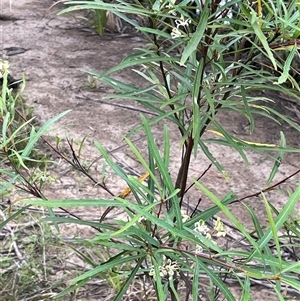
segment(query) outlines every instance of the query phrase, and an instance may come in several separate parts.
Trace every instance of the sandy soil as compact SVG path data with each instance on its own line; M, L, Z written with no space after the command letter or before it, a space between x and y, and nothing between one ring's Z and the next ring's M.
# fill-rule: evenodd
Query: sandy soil
M142 47L145 42L136 35L113 34L102 36L98 36L71 16L56 16L59 7L50 8L54 1L48 0L22 0L16 1L2 0L2 14L9 17L6 21L0 20L1 33L1 57L9 60L11 64L11 73L17 78L25 74L26 86L24 93L28 105L32 106L37 117L42 122L68 109L73 110L58 123L49 135L50 140L57 135L78 141L87 135L86 143L81 158L89 163L100 157L93 145L95 140L100 142L110 151L124 144L123 137L140 122L139 113L142 108L134 102L120 100L109 103L103 102L103 96L114 92L99 82L93 82L82 70L104 71L118 63L136 47ZM231 188L239 198L262 190L272 168L272 158L251 152L247 153L250 165L246 166L238 154L218 145L210 145L211 152L220 160L230 177L230 182L226 182L222 176L213 168L202 181L220 197ZM294 147L300 147L300 134L286 124L280 126L266 119L258 118L255 132L250 136L246 120L239 115L226 113L219 116L219 120L229 130L243 139L259 142L275 143L279 142L279 132L284 130L288 144ZM105 196L102 191L92 187L87 180L83 179L78 182L79 175L62 162L59 168L54 167L50 170L58 179L44 194L50 198L65 198L80 197L86 198ZM126 147L114 152L115 159L127 167L129 173L143 174L139 164ZM286 156L274 181L278 182L299 169L300 155L294 154ZM172 162L170 173L175 176L179 167L180 149L176 145L178 133L171 125L171 137L175 142L172 148ZM208 162L202 154L192 161L189 184L193 177L197 177L208 167ZM251 198L246 201L258 214L262 222L266 221L264 206L260 198ZM279 209L286 200L286 194L275 191L266 195ZM251 225L251 219L242 207L236 204L230 209L245 223ZM119 77L128 82L143 82L132 71L118 73ZM123 183L112 178L107 183L110 189L119 194L125 187ZM192 188L185 200L193 206L201 196L200 192ZM292 191L299 181L299 175L279 187L284 190ZM276 107L296 118L290 111L285 110L286 101L282 96L277 102ZM142 135L138 134L133 138L138 140L137 145L143 149L146 145ZM100 158L93 166L93 173L101 173L102 163ZM161 123L152 129L160 143ZM99 218L100 211L92 213ZM127 107L121 107L113 105L117 103ZM202 206L208 205L204 198ZM262 300L261 295L253 300Z

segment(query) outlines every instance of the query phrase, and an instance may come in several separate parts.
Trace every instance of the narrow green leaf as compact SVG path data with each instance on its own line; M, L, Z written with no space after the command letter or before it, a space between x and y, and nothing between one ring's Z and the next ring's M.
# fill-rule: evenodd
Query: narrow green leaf
M168 194L172 194L173 193L175 189L172 178L171 177L168 169L165 165L156 145L155 144L155 140L151 132L149 124L145 117L142 114L141 117L144 127L147 138L149 149L153 155L159 171L162 177L163 181L164 184L167 189ZM178 197L174 196L172 200L172 205L178 226L179 229L182 229L182 221ZM164 198L164 195L160 197Z
M125 253L127 252L122 252L117 255L111 258L107 261L92 269L71 280L71 285L66 289L61 292L55 296L55 299L59 298L77 289L85 284L102 272L116 267L129 262L133 262L140 259L142 255L138 254L133 256L129 256Z
M109 239L115 237L117 237L128 229L133 226L138 222L141 217L147 217L152 215L153 214L148 212L156 206L157 206L157 203L153 203L147 206L139 206L134 204L134 206L130 201L130 205L128 206L129 205L125 206L128 207L132 209L135 208L136 211L137 209L137 214L128 222L121 228L118 230L112 233L105 233L98 235L101 237L105 239ZM139 208L143 208L143 210L141 209ZM119 199L122 200L124 199Z
M280 113L276 110L272 108L268 107L267 109L276 116L283 120L292 127L296 129L299 133L300 131L300 126L296 123L291 120L282 114Z
M125 207L129 207L135 211L136 211L136 216L132 218L132 220L125 225L119 232L120 232L128 228L133 225L138 221L140 217L143 217L148 220L155 224L159 227L168 231L174 235L178 235L178 229L175 228L173 224L168 223L162 219L155 217L152 213L152 209L161 204L161 202L155 202L152 204L145 206L141 206L133 203L125 199L117 199L121 200L119 201L124 203ZM108 237L113 237L117 236L117 235L118 234L116 232L110 235L113 235Z
M16 155L17 161L17 163L20 168L20 166L22 167L26 170L28 170L28 169L24 163L23 159L22 158L19 154L18 152L13 149L9 150L12 152L15 157Z
M160 277L159 263L155 257L153 256L152 255L151 259L153 266L155 274L155 284L156 296L158 297L158 301L165 301L166 299L165 300L164 288L163 288L161 276Z
M235 297L232 294L225 283L218 277L216 272L210 269L205 265L207 264L202 263L200 259L198 259L199 264L211 281L215 284L217 288L221 290L221 291L224 295L227 301L236 301Z
M292 194L287 202L278 215L275 220L274 231L278 231L287 220L294 210L295 206L299 201L300 197L300 185L299 185L293 194ZM263 248L272 238L272 230L269 228L264 235L257 243L260 249L264 249ZM260 251L256 249L253 254L254 256L257 252L260 253Z
M204 143L202 139L198 139L200 140L198 142L203 152L206 156L213 164L224 177L227 181L229 181L229 177L225 170L218 160L217 160L209 150L205 143Z
M192 137L194 140L194 152L195 158L197 154L198 142L200 138L200 134L202 129L202 124L200 121L200 109L198 101L199 95L200 93L201 95L202 80L204 69L204 58L201 58L199 62L197 67L196 74L193 84L192 98L193 104L193 126Z
M25 128L28 124L30 124L35 117L32 117L32 118L23 123L16 129L11 133L9 137L7 137L7 133L4 134L3 146L7 146L9 142L13 141L14 139L18 138L18 136L21 130ZM6 131L8 126L9 128L9 124L3 124L2 133L6 128ZM34 129L32 126L31 132L35 130ZM23 141L27 140L27 137L23 139ZM9 122L11 122L10 120Z
M127 250L126 252L122 252L106 261L106 262L101 264L95 268L86 272L71 280L72 283L76 283L89 278L94 277L101 272L111 269L129 262L134 262L135 260L139 260L143 255L139 253L135 255L128 255L128 254Z
M257 14L251 7L251 15L252 13L251 20L251 25L256 35L267 53L268 57L272 63L274 67L275 70L277 70L277 66L276 61L274 57L273 53L264 34L261 29L259 23L260 22L257 16Z
M278 82L276 83L280 84L285 83L289 76L289 73L291 65L292 62L295 57L295 56L297 49L297 44L295 43L294 47L291 49L289 54L287 58L284 63L283 71L281 75L278 79ZM288 51L287 49L286 51Z
M195 260L193 261L195 266L194 269L193 274L192 291L192 301L198 301L199 299L199 282L200 266L199 261L196 257L196 261L194 257L193 259Z
M7 136L8 132L7 134L8 125L10 121L10 114L8 111L4 117L3 122L1 122L2 124L2 135L1 148L5 148L6 147L8 142L7 141L8 137Z
M181 301L178 293L174 285L174 280L173 278L169 280L169 284L168 284L172 292L173 298L174 300L174 297L176 301Z
M125 1L119 2L119 4L115 3L109 3L99 0L93 2L89 1L69 1L64 3L68 5L68 7L67 8L62 10L58 12L58 15L78 10L88 9L89 10L106 10L111 11L111 12L116 14L118 12L129 13L139 15L146 16L150 15L148 10L139 8L131 5Z
M58 299L74 291L79 289L79 288L83 286L91 280L92 279L87 278L74 284L68 285L70 286L54 296L53 299Z
M103 223L89 221L66 217L61 217L53 216L51 217L47 217L42 220L47 221L49 221L58 223L75 224L88 226L92 227L96 227L100 229L102 228L105 229L113 231L117 230L115 226Z
M3 227L11 221L15 219L17 217L23 212L27 209L31 207L31 205L26 205L28 206L25 206L20 209L10 216L5 220L0 223L0 230L4 228Z
M273 261L271 265L270 263L271 270L273 274L276 274L279 269L280 271L281 265L277 264L279 262L277 256L276 258L274 257L272 252L268 245L266 245L263 249L265 256L258 259L259 263L260 261L265 267L270 260L275 258L276 264L274 264ZM257 216L251 207L247 206L247 204L243 204L246 208L250 214L258 237L259 238L263 237L264 233ZM270 258L267 260L268 256Z
M155 161L151 152L148 152L149 169L150 169L153 174L155 171ZM154 192L155 190L155 179L154 181L152 177L149 177L148 183L148 187L151 192ZM147 198L149 203L153 203L155 199L155 195L149 195ZM151 230L151 225L149 221L146 221L146 227L148 232L152 231Z
M281 270L281 274L284 274L288 272L299 273L300 269L300 261L299 261L295 263L288 262L288 266L286 267Z
M252 134L254 130L255 124L255 122L250 109L247 98L246 93L245 87L243 86L241 86L241 92L242 100L244 104L244 106L246 113L246 117L248 118L250 125L250 133Z
M24 159L24 157L28 157L37 141L38 141L43 134L45 134L46 131L49 130L50 126L58 120L70 112L72 110L68 110L59 114L46 122L38 131L35 135L30 137L30 139L28 143L22 152L21 155Z
M283 296L281 286L281 282L277 281L276 280L275 286L273 286L274 289L277 295L278 301L286 301L286 298Z
M132 235L136 235L139 239L143 239L143 240L148 246L150 245L154 247L159 248L160 247L160 243L149 234L150 232L145 231L143 227L136 226L138 227L133 226L130 230L130 233L132 233Z
M246 276L243 284L241 284L242 290L243 288L241 299L240 297L240 301L251 301L252 299L251 295L250 278L247 276Z
M151 170L149 165L145 160L142 155L134 145L129 139L125 137L126 138L124 138L127 143L132 151L135 155L136 157L148 173L152 180L155 184L157 189L161 190L159 182L155 175L153 170Z
M209 105L209 112L207 113L211 114L211 119L214 120L216 112L215 114L215 102L214 95L212 95L210 90L205 86L204 86L202 87L207 101Z
M113 170L120 178L124 180L131 190L131 192L134 196L137 201L139 201L140 198L139 197L138 192L142 192L141 191L134 181L131 180L127 175L123 169L114 162L113 161L110 157L106 150L102 146L99 142L95 141L95 145L100 152L104 159L105 159L106 163L110 165L110 166Z
M19 174L15 174L11 172L6 170L0 169L0 173L5 174L9 176L9 181L5 183L2 183L1 182L2 186L0 184L0 194L4 195L4 192L7 192L13 184L14 183L19 179L21 178Z
M281 281L289 286L290 286L294 288L299 292L300 290L300 284L299 279L297 279L287 276L283 275L279 276L281 277ZM299 270L297 271L298 273L299 275Z
M215 120L212 120L212 122L216 127L216 128L224 137L229 143L229 145L235 149L240 155L246 164L249 165L249 163L247 157L242 148L235 140L223 127L220 123Z
M169 169L169 166L170 162L169 162L171 157L170 152L170 140L169 131L167 125L164 125L164 153L163 157L164 163L166 168Z
M282 264L281 251L280 244L277 233L278 229L276 229L275 222L273 218L272 212L268 202L263 192L261 192L262 197L266 208L267 215L269 222L270 228L272 232L272 237L275 243L276 247L278 261L280 266L280 270L282 270ZM277 270L273 271L273 274L276 274Z
M100 74L92 71L84 70L87 73L96 77L101 80L111 74L118 71L134 66L138 66L150 63L152 64L156 62L164 62L168 63L170 62L175 63L179 61L179 58L172 57L166 56L167 57L160 56L156 56L142 57L142 59L140 55L136 57L128 57L122 61L119 65L115 66L105 72Z
M136 25L135 29L139 30L144 33L149 33L169 39L171 38L170 34L164 31L160 30L147 27L137 26Z
M193 33L192 37L185 48L182 54L180 62L181 65L184 65L187 60L194 51L196 51L200 42L203 37L205 30L206 30L209 16L209 9L207 4L201 12L200 19L195 32Z
M121 288L121 289L113 300L115 301L119 301L123 300L124 296L127 291L129 286L132 282L139 270L142 264L145 259L145 258L143 255L137 262L134 268L130 274L124 282Z
M93 258L87 255L83 252L82 252L71 245L68 245L72 250L80 256L78 257L82 257L83 261L88 264L92 266L94 269L97 265L98 264L94 262Z
M160 121L163 120L168 119L175 123L180 128L182 128L182 124L179 123L174 116L178 113L184 110L185 106L180 106L175 109L170 111L166 111L158 110L156 111L160 114L159 115L158 117L155 117L148 121L148 122L150 126L155 125ZM143 128L143 125L139 125L141 126L138 126L132 130L126 135L131 135L134 133L135 133Z
M285 153L283 149L286 148L286 141L284 133L280 131L280 138L281 136L280 144L280 148L282 148L282 150L278 151L278 154L274 162L274 164L272 170L266 183L265 186L268 186L272 181L277 173L283 159Z

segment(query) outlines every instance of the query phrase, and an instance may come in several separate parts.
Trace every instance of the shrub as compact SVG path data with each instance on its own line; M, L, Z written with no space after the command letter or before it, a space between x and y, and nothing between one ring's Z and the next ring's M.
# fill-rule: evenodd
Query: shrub
M255 96L255 91L272 91L284 93L298 100L299 83L289 74L291 64L298 51L297 38L299 34L299 9L295 0L286 4L283 0L258 2L254 4L243 1L195 1L196 6L192 6L189 1L119 1L112 3L96 1L72 1L64 12L81 9L94 9L109 11L137 28L149 42L144 48L137 49L117 66L101 74L90 71L88 73L115 89L116 93L107 97L111 99L127 99L134 100L152 112L156 116L148 119L141 114L141 124L128 134L125 140L146 173L139 179L129 176L111 157L98 141L94 144L115 174L127 183L128 189L119 195L114 195L109 188L109 184L93 177L81 163L70 142L73 158L69 161L57 148L51 147L73 166L110 194L111 198L63 200L64 208L82 206L98 206L107 208L98 222L85 221L71 217L66 218L51 216L45 219L56 224L60 222L89 225L98 231L92 239L78 239L77 243L105 249L111 255L99 264L88 254L80 254L91 266L90 270L72 280L72 284L55 297L59 298L77 289L97 277L112 279L116 290L115 301L124 298L131 284L145 275L147 284L152 285L156 300L215 300L221 298L228 300L251 300L251 285L257 282L269 284L281 301L286 298L284 288L288 287L298 290L299 257L294 248L299 241L299 217L293 217L293 211L300 198L300 186L286 198L284 207L279 209L267 199L266 193L281 183L272 183L285 153L299 151L286 146L285 137L282 132L280 146L245 141L227 131L217 118L219 112L237 112L248 118L251 133L255 127L254 116L265 116L277 122L282 120L299 131L299 126L272 108L271 98ZM262 191L258 191L254 196L260 197L265 207L269 227L263 228L254 212L243 200L253 195L239 199L230 191L219 197L206 187L201 180L205 172L192 182L200 192L211 200L213 205L202 211L197 209L198 205L191 211L184 211L184 197L189 188L188 183L191 158L202 152L224 177L228 177L225 169L209 148L210 143L225 145L238 152L248 165L246 150L258 151L273 157L274 162ZM170 174L170 148L174 143L170 137L171 124L175 125L181 138L178 144L181 148L180 167L176 174ZM112 76L117 72L128 68L133 70L146 81L143 87L123 82ZM240 203L252 218L254 231L250 232L230 209L233 203ZM24 151L16 155L22 167L30 154L30 150L49 124L48 122L41 130L33 132ZM131 135L141 130L146 136L148 149L146 154L130 140ZM41 200L26 200L27 204L44 206L50 208L61 207L62 201L45 201L42 194L33 194ZM163 121L163 147L157 146L151 127ZM245 245L225 244L229 225L234 231L234 237ZM285 62L280 61L275 52L283 46L289 53ZM116 208L123 210L123 215L112 220L106 217ZM228 284L230 280L240 287L240 295L236 298ZM140 26L135 19L136 14L148 20L148 26ZM287 80L295 89L289 89L283 85ZM213 138L204 138L204 133L209 131ZM289 256L282 256L288 247ZM137 299L148 298L141 294ZM126 199L131 192L132 200ZM50 121L54 122L62 114ZM220 212L225 217L221 221Z

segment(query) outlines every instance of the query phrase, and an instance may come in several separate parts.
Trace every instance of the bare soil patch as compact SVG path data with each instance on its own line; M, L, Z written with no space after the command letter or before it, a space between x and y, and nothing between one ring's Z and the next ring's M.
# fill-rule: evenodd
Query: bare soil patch
M108 102L103 101L103 97L114 92L101 83L92 81L82 70L91 70L102 72L116 65L136 47L141 47L146 43L139 35L109 34L100 37L73 17L67 15L57 16L56 12L61 6L50 9L54 1L50 0L24 0L16 1L2 0L2 14L7 18L0 18L1 57L10 61L13 77L20 78L24 73L26 78L26 87L24 94L27 104L34 108L34 113L41 123L63 111L71 109L71 113L57 123L55 127L49 135L49 139L54 140L55 134L79 142L84 136L88 136L82 154L82 160L88 163L96 161L91 172L100 174L103 162L93 145L95 140L100 142L109 150L118 149L112 154L117 161L127 167L129 173L141 174L144 172L137 161L126 147L119 147L124 145L123 137L141 121L139 115L142 108L132 101ZM218 145L210 145L210 150L222 163L230 178L230 182L226 182L215 169L211 169L202 182L220 196L231 188L239 198L262 190L272 168L272 158L251 152L247 153L250 164L248 168L238 154ZM300 148L300 136L298 132L285 123L279 125L264 118L258 118L255 132L250 136L247 122L242 116L233 113L219 114L219 120L229 130L243 139L259 142L278 143L281 130L285 133L288 145ZM104 191L91 186L88 180L83 178L62 161L59 166L51 166L51 173L57 180L45 191L45 195L52 199L105 197ZM278 182L299 169L300 154L292 154L285 157L274 182ZM202 154L192 161L189 181L199 176L207 167L209 162ZM259 198L251 198L246 201L260 217L262 223L266 222L264 206ZM277 190L266 194L279 210L284 204L287 196ZM234 204L231 209L241 221L251 225L251 218L241 205ZM279 95L274 95L276 108L296 119L296 115L286 108L288 100ZM171 155L173 159L170 172L175 175L179 167L180 149L174 144ZM258 286L252 300L275 300L273 296L269 296L269 291ZM127 82L144 82L130 70L118 74L119 78ZM117 194L125 188L124 183L112 177L107 183L110 189ZM191 189L186 200L191 206L195 205L202 196L196 189ZM299 175L281 185L282 191L292 191L299 183ZM98 220L101 213L100 209L91 213L79 208L76 213L83 217ZM160 144L162 123L152 128ZM136 134L137 144L142 148L146 146L143 136ZM89 229L76 229L76 235L92 235ZM171 138L178 142L177 128L171 127ZM74 236L74 228L65 230L64 236ZM90 290L95 297L104 288L99 283L98 292ZM74 300L93 300L87 295ZM208 206L207 200L203 197L202 208ZM94 300L105 300L98 295ZM58 269L56 276L60 277L61 273ZM122 107L116 106L115 103L122 104Z

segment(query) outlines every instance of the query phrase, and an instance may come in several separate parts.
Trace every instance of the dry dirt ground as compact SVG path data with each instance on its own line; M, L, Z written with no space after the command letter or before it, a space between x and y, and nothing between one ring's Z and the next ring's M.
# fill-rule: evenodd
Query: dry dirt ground
M87 135L82 155L82 161L91 162L99 158L99 154L93 145L95 140L101 142L103 146L109 150L116 150L113 154L115 159L126 167L129 173L143 174L138 162L126 148L117 148L124 145L123 137L141 121L139 115L142 108L133 102L123 101L104 102L103 97L113 91L101 83L92 81L82 70L90 70L102 72L117 64L136 47L142 47L145 42L138 35L110 34L99 36L73 17L65 15L57 16L56 13L62 6L50 8L54 2L50 0L21 0L17 1L1 0L1 14L10 17L0 21L1 57L9 60L11 64L11 73L17 78L25 74L26 80L26 88L23 95L28 105L34 108L34 113L41 123L63 111L71 109L70 113L56 124L49 135L50 140L57 135L78 141ZM253 152L247 152L250 166L246 166L238 154L218 145L210 145L210 150L222 163L230 178L229 183L212 168L202 181L220 197L231 188L239 198L262 190L272 168L272 158ZM286 124L279 125L262 118L258 119L255 132L250 136L246 120L239 115L226 113L219 116L220 122L229 130L243 139L259 142L278 143L280 130L285 133L288 145L300 148L300 134ZM51 174L58 179L45 190L46 197L58 199L80 197L84 198L103 197L105 193L91 185L87 179L83 179L62 161L59 166L51 167ZM299 153L286 156L274 181L278 182L299 169ZM198 177L207 167L208 161L201 155L193 160L189 180L190 184L193 177ZM259 216L262 222L266 221L264 206L260 198L251 198L246 201ZM278 190L266 195L278 209L283 206L287 196ZM253 300L275 300L266 288L253 287ZM175 175L179 167L180 150L175 143L171 153L172 161L170 172ZM251 223L250 217L241 206L236 204L230 208L246 225ZM127 82L143 82L132 71L119 73L118 77ZM125 184L112 178L107 183L110 189L117 194L125 188ZM299 175L279 187L284 191L292 191L299 182ZM199 191L191 189L186 200L193 206L201 196ZM284 108L288 104L282 96L277 102L277 108L289 114L292 119L298 117ZM83 217L99 218L101 210L90 212L81 209L76 212ZM161 145L161 123L152 129L157 138L157 143ZM93 166L93 172L100 175L103 163L100 158ZM145 138L140 134L133 138L138 140L137 146L141 148L145 147ZM171 138L178 143L176 129L171 127ZM93 300L87 297L76 300ZM203 199L203 207L207 205ZM120 103L123 107L115 106Z

